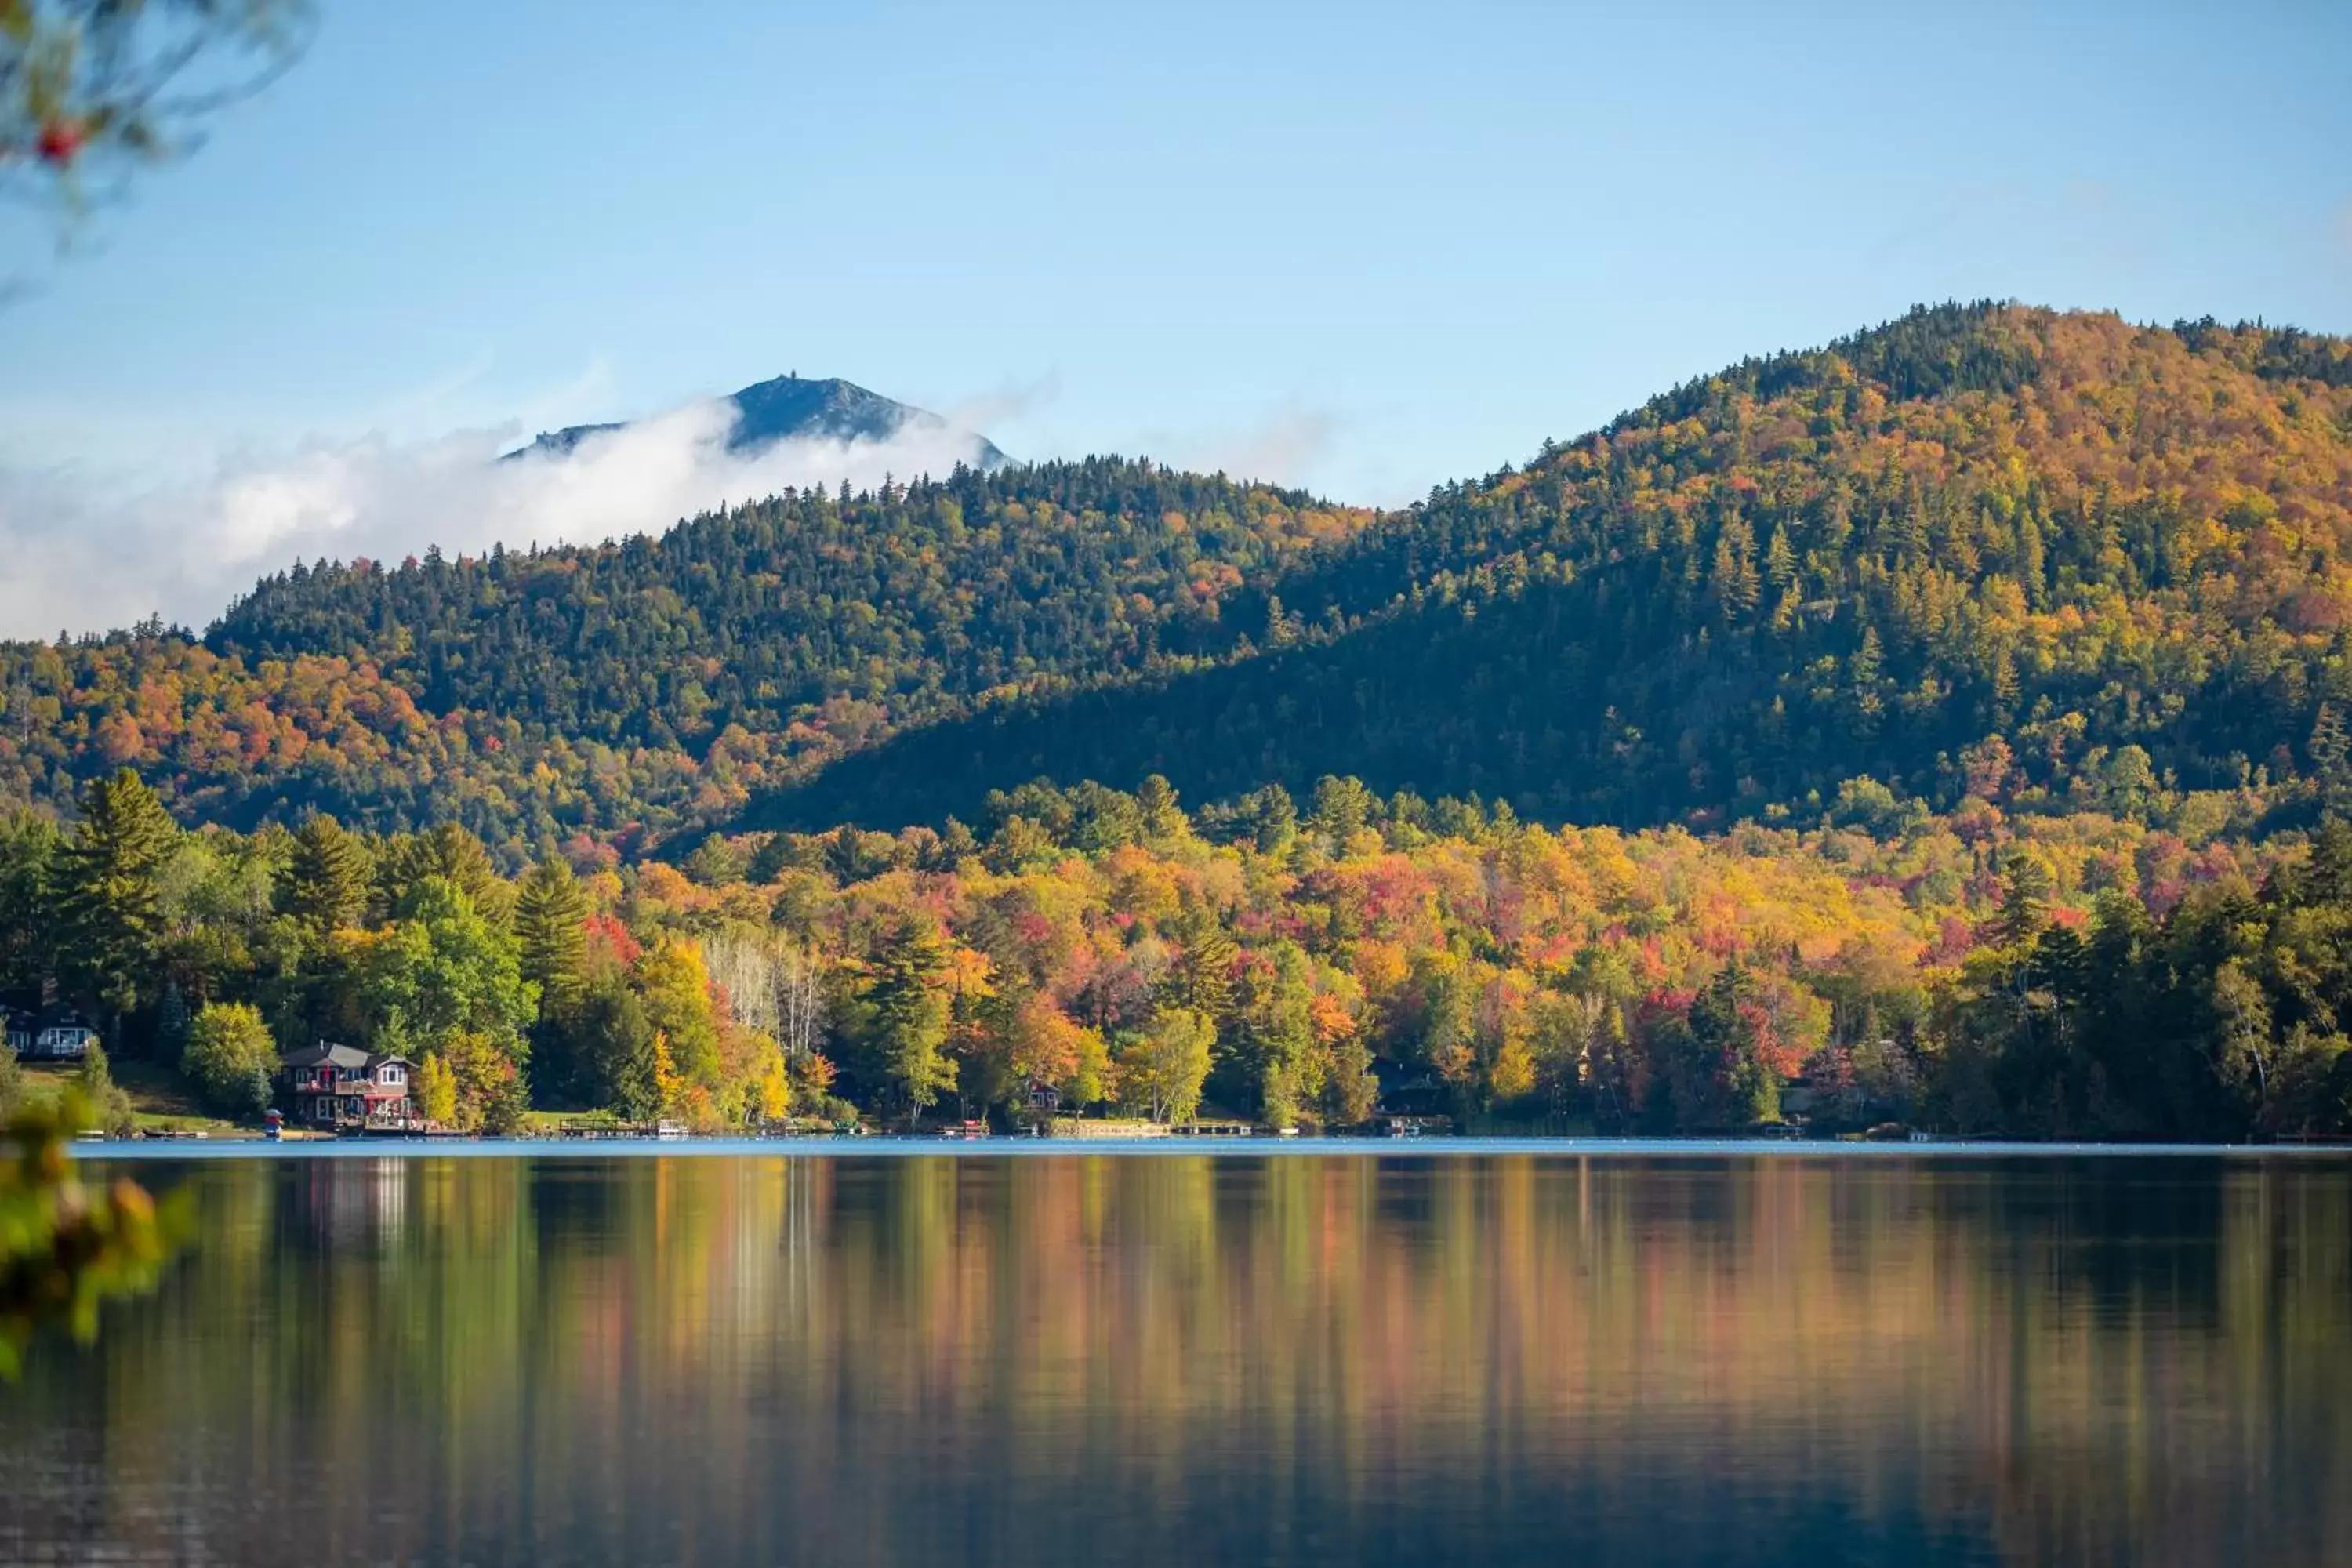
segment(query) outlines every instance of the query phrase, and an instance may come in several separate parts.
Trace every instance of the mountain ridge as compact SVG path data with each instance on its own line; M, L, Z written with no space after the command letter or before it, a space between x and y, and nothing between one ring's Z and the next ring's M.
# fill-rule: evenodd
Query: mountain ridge
M2309 804L2348 775L2336 732L2352 689L2352 344L2261 324L2137 327L2113 316L1983 302L1927 308L1823 347L1746 361L1660 394L1596 430L1387 514L1119 459L1013 466L846 499L810 491L691 520L655 539L453 561L299 568L263 580L196 644L152 632L0 651L0 794L64 808L80 779L121 763L144 771L184 815L247 822L320 809L378 826L460 819L508 852L575 832L651 842L718 829L942 821L1037 774L1129 784L1157 770L1203 801L1353 773L1384 791L1484 795L1534 817L1632 825L1821 818L1850 795L1954 807L1981 785L2010 809L2177 810L2190 796Z
M1452 486L1234 595L1228 617L1267 629L1262 656L1066 695L998 702L952 726L908 734L762 804L745 826L940 820L1037 775L1127 784L1157 771L1199 798L1350 773L1382 789L1491 795L1544 819L1706 825L1764 811L1819 813L1850 777L1953 805L1970 748L2016 743L2023 793L2056 804L2116 769L2186 792L2305 773L2320 706L2347 701L2342 628L2352 615L2352 344L2279 328L2133 327L2115 317L1982 303L1926 310L1824 348L1751 361L1670 391L1530 464Z
M786 439L823 439L841 442L889 440L911 429L928 434L968 436L974 444L972 466L986 471L1008 461L1006 455L983 435L963 430L930 411L900 403L841 378L802 378L793 372L743 387L724 399L737 411L726 445L729 452L750 453ZM577 425L539 434L530 443L505 455L508 461L529 455L568 457L583 440L629 428L628 421Z

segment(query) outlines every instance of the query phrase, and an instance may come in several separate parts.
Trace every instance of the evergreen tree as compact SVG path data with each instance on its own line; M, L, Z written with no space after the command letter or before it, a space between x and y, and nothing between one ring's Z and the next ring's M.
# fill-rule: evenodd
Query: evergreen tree
M518 886L513 925L521 974L540 986L542 1016L558 1016L576 1000L584 984L587 963L585 924L588 910L585 893L566 861L552 858L537 863Z
M284 886L283 909L302 923L313 941L321 941L330 932L357 924L365 911L374 871L365 845L324 813L309 817L295 832Z
M394 839L377 864L377 891L385 908L395 914L403 913L420 890L437 879L457 887L473 909L494 924L503 924L509 910L509 892L478 837L454 823L443 823L426 831Z
M1189 831L1190 824L1179 802L1177 793L1164 775L1155 773L1146 777L1137 790L1136 797L1146 837L1155 842L1180 838Z
M891 932L877 953L868 996L875 1038L883 1069L905 1108L909 1125L943 1092L953 1089L957 1080L956 1062L946 1052L950 1002L941 982L948 967L945 943L935 927L921 918L908 918Z
M1178 946L1178 956L1169 971L1163 994L1168 1004L1200 1014L1219 1028L1234 1014L1235 991L1234 972L1240 951L1212 909L1195 898L1184 900L1167 933Z
M65 852L58 906L62 933L60 958L71 983L99 1008L119 1020L121 1016L159 998L159 957L165 929L161 901L161 874L182 836L152 791L128 769L91 784L81 799L81 822Z
M60 869L62 841L54 822L40 813L20 809L0 816L0 993L36 994L55 970L54 884Z
M2003 948L2023 951L2039 936L2046 924L2053 881L2049 867L2036 856L2020 850L2008 860L2002 904L1992 933Z

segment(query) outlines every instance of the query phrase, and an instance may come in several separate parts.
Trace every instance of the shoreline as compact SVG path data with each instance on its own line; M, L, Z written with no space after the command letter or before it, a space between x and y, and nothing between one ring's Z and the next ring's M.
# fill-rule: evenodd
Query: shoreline
M662 1158L879 1159L1212 1158L1348 1158L1427 1161L1468 1157L1521 1156L1552 1159L1652 1159L1748 1157L1782 1159L1904 1160L2194 1157L2252 1160L2352 1159L2352 1145L1975 1142L1878 1143L1782 1140L1462 1138L1407 1140L1339 1138L1180 1140L1043 1139L995 1138L971 1141L879 1137L810 1137L785 1139L381 1139L270 1141L89 1141L73 1145L73 1158L94 1163L231 1160L507 1159L605 1160Z

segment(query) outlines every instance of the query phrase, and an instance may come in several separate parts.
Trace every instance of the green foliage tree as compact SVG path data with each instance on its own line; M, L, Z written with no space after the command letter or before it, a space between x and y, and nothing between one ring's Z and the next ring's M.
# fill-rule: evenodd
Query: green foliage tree
M560 1035L563 1054L549 1064L553 1079L551 1088L559 1100L587 1106L614 1106L634 1121L650 1121L662 1110L656 1028L642 1000L618 969L608 969L593 975Z
M56 971L55 928L52 900L64 844L53 820L41 813L21 808L0 816L0 992L32 993Z
M197 1012L190 1026L181 1063L182 1070L212 1107L223 1115L238 1120L255 1120L268 1109L273 1096L273 1079L278 1066L278 1051L257 1008L245 1003L208 1003Z
M79 1102L86 1107L91 1123L111 1137L128 1136L135 1125L135 1115L127 1093L113 1080L110 1061L103 1047L94 1041L88 1044L74 1082Z
M1116 1057L1120 1099L1132 1110L1159 1122L1188 1121L1196 1114L1209 1073L1215 1030L1204 1015L1184 1007L1164 1006L1156 1011L1149 1026L1124 1040Z

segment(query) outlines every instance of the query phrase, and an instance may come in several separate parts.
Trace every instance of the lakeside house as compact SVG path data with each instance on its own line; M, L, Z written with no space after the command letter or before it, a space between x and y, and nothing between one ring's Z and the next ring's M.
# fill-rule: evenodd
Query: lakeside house
M280 1079L293 1105L289 1121L301 1126L358 1130L397 1130L417 1125L412 1111L410 1090L414 1064L405 1058L331 1043L320 1043L288 1054L281 1061Z
M81 1060L100 1037L71 1006L53 1005L34 1012L18 1009L0 1009L5 1015L5 1043L21 1060Z

